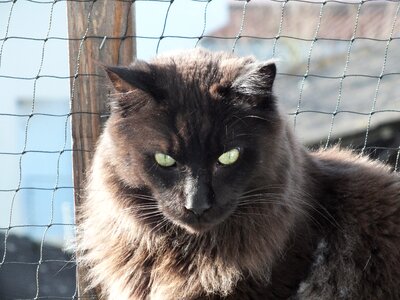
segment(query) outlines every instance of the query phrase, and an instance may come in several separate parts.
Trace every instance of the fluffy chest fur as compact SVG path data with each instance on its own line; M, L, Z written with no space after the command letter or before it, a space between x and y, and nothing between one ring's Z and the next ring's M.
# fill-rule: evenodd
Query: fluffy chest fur
M308 153L297 141L281 116L272 88L276 70L272 62L260 63L251 58L237 58L229 54L195 50L158 58L149 63L139 61L127 68L114 67L106 69L115 89L112 101L112 113L98 144L88 182L86 200L79 209L78 230L78 244L80 263L88 269L88 284L99 291L104 299L381 299L399 299L400 273L400 178L385 166L337 149L318 153Z

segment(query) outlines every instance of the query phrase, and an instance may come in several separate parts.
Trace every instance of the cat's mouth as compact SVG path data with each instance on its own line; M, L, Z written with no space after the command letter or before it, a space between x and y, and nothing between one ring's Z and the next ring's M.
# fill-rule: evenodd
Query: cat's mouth
M178 216L173 216L166 212L165 214L167 218L171 220L174 224L179 226L183 228L192 234L200 234L210 230L225 221L233 211L233 209L228 207L222 207L218 208L213 208L201 215L196 215L190 212L184 212Z
M191 222L179 222L178 220L177 224L182 227L190 233L193 234L200 234L209 230L213 227L214 227L214 224L198 220L199 221Z

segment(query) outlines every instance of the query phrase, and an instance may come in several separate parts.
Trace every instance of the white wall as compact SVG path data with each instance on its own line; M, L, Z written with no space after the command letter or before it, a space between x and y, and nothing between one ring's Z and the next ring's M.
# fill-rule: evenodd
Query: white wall
M42 113L62 114L69 112L69 90L68 41L51 39L46 42L42 41L47 37L67 37L66 16L66 2L57 2L52 9L52 4L37 4L27 1L18 1L14 3L0 3L0 38L8 38L0 42L1 51L0 65L0 229L12 227L10 234L25 234L40 240L43 233L43 228L33 227L25 227L24 225L46 224L50 223L51 208L48 204L53 197L51 193L37 189L46 186L55 186L57 177L54 159L56 154L40 154L28 151L55 150L60 152L59 138L65 134L59 118L41 116ZM66 152L60 160L59 178L63 180L62 184L71 186L71 165L70 158L71 152ZM61 203L60 197L72 205L72 196L64 191L58 190L54 195L54 223L62 218L59 214ZM49 228L47 241L62 242L64 230L61 225ZM28 118L23 115L34 114L26 127ZM16 193L15 189L32 187L36 189L22 189ZM28 40L24 38L35 38L41 40ZM47 75L62 77L60 78L51 78ZM37 75L41 76L38 80L34 79ZM28 152L21 156L23 150ZM67 142L70 149L70 138ZM70 217L68 222L73 222Z

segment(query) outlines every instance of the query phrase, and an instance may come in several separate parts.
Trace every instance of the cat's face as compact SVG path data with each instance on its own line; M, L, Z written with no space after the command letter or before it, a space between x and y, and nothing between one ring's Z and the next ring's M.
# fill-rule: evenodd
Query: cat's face
M221 223L235 213L240 216L237 207L247 191L252 188L251 184L260 173L265 157L266 140L272 140L279 119L275 117L275 105L271 90L276 68L273 64L259 64L247 59L235 59L202 51L194 51L181 56L159 59L149 64L141 62L129 68L109 68L108 73L118 93L108 129L115 145L115 153L119 158L117 173L123 183L131 187L132 201L129 205L135 209L136 217L154 228L161 228L163 223L172 222L193 233L203 232Z

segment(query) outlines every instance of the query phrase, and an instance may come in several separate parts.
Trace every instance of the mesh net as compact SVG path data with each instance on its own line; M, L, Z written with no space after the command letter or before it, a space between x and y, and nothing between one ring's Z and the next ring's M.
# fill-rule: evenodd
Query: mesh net
M0 84L1 88L0 125L0 164L3 170L0 176L0 264L0 299L55 299L72 298L75 293L75 265L69 252L63 250L68 239L73 235L74 226L73 221L71 146L69 96L69 82L67 40L66 24L65 3L59 2L0 1Z
M230 1L203 0L183 1L149 0L135 1L136 35L112 35L112 30L94 35L88 30L99 22L91 11L103 1L78 0L90 4L86 17L87 29L82 35L74 38L82 45L93 40L99 44L98 51L111 40L136 39L138 58L147 59L159 53L182 48L204 47L213 50L232 51L238 55L255 55L259 60L276 59L279 71L275 87L279 102L302 142L311 148L326 147L338 143L345 147L351 147L391 164L395 170L399 170L400 144L400 91L397 87L400 80L400 23L399 17L400 1L316 1L312 0ZM3 169L0 175L0 288L0 299L77 299L75 280L75 263L71 252L65 250L67 241L73 239L74 231L73 191L71 157L72 152L70 123L72 114L69 101L83 101L74 87L76 77L83 76L98 80L98 75L84 74L80 68L80 57L69 57L66 9L69 1L0 1L0 165ZM72 71L70 76L69 61L73 61ZM70 80L74 92L70 95Z

